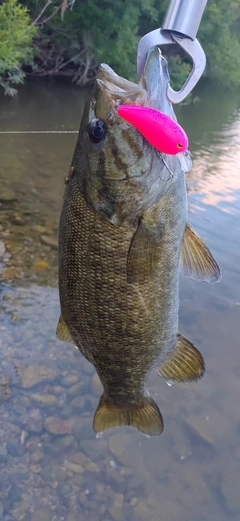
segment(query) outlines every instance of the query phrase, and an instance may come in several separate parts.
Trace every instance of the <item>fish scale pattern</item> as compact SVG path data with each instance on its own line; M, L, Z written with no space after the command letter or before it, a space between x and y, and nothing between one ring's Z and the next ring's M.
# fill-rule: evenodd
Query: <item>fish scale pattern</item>
M76 179L72 178L66 189L63 211L65 217L60 226L59 257L59 281L61 300L62 316L76 344L85 356L94 364L109 395L118 393L131 395L132 400L137 400L142 393L146 376L159 354L159 346L167 332L161 327L160 316L164 321L164 309L161 309L161 288L159 275L161 271L160 262L161 256L159 251L159 268L152 280L144 284L127 284L127 257L135 229L126 227L116 227L88 207L81 194Z

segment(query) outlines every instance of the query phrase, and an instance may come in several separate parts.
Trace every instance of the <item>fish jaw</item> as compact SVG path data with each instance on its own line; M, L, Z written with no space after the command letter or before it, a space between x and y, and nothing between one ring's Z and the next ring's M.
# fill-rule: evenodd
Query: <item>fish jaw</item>
M99 68L96 83L99 89L96 106L96 117L105 118L107 113L111 111L111 116L110 120L114 122L119 121L117 110L118 105L125 100L125 104L132 104L140 106L147 106L148 102L148 96L146 90L140 86L125 79L119 76L106 64L101 64Z

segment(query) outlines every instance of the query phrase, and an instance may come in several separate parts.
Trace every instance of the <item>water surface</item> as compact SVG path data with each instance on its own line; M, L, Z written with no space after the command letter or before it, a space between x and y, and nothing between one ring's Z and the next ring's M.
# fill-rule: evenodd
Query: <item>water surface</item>
M239 343L240 319L240 106L238 93L228 94L208 84L198 91L201 103L178 108L179 120L189 135L193 161L192 171L187 175L189 210L189 220L196 231L205 238L221 266L223 278L220 284L208 285L181 278L179 330L200 349L206 361L206 374L198 384L176 385L170 388L152 372L147 386L163 413L165 428L162 437L149 439L132 429L110 431L97 440L92 430L92 417L102 390L92 367L75 348L56 339L55 330L59 315L56 238L63 191L76 140L76 135L1 135L0 200L0 473L0 519L23 521L200 521L238 521L240 513L239 483L240 479L240 387L239 383L240 365ZM23 88L16 99L0 98L0 130L74 130L78 128L85 94L69 87L33 82Z

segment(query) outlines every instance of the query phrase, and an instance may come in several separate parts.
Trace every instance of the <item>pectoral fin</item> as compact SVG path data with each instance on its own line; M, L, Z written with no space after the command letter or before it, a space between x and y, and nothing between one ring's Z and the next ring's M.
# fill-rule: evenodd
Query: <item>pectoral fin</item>
M160 435L163 430L163 420L159 409L154 401L151 397L144 397L143 402L139 405L132 405L124 407L120 407L116 405L109 404L103 396L102 396L94 416L93 425L94 432L100 432L112 428L126 425L131 426L142 432L147 436Z
M161 240L162 230L153 225L150 224L141 219L138 228L133 237L128 255L127 264L127 279L128 283L134 283L143 284L149 281L153 276L159 260L159 247Z
M220 269L217 263L203 239L195 233L189 224L187 224L184 233L181 246L180 259L180 270L184 275L199 281L212 283L217 282L221 279L221 274Z
M205 369L204 360L201 354L188 339L185 338L178 333L176 347L164 364L158 368L158 374L164 378L167 382L172 383L176 382L197 381L203 376Z
M75 344L75 343L72 338L68 328L61 315L60 316L56 332L56 335L60 340Z

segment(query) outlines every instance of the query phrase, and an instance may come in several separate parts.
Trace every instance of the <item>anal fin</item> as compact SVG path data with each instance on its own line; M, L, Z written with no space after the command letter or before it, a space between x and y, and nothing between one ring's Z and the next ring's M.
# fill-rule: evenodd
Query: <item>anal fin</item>
M197 381L202 377L205 371L205 367L204 360L201 354L188 339L184 338L182 335L178 334L177 337L176 347L164 363L157 370L158 374L168 382L172 383L176 382Z
M151 397L144 397L142 403L138 405L133 405L131 404L125 407L120 407L114 404L111 404L102 396L100 400L94 416L93 425L94 432L101 432L108 429L120 426L124 426L127 425L135 428L148 436L160 435L163 430L163 419L158 407Z
M57 328L56 333L57 338L63 341L74 344L75 346L75 342L74 342L67 326L62 317L62 315L60 315L60 316Z
M212 283L217 282L221 279L221 274L220 269L204 240L194 232L189 223L186 226L182 240L180 256L180 270L184 275L199 281Z

